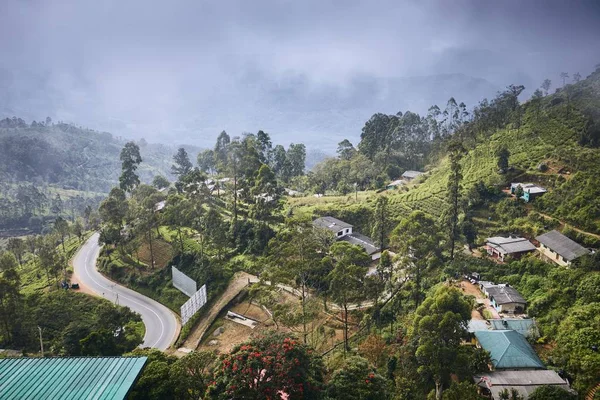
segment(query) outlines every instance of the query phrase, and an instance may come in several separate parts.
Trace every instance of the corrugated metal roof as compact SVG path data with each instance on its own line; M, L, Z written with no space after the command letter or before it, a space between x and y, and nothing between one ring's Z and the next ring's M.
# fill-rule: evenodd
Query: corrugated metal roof
M489 297L494 299L497 305L507 304L514 303L523 304L527 304L527 302L517 290L512 287L505 284L500 284L486 287L486 291Z
M583 255L590 253L590 251L567 237L556 230L553 230L535 238L537 240L560 255L566 260L571 261Z
M407 170L409 171L405 171L402 175L402 177L406 178L413 179L419 176L424 174L424 172L411 170Z
M14 358L0 359L0 399L6 400L19 399L42 399L47 400L58 399L62 400L73 399L116 400L124 399L137 378L147 360L147 357L69 357L65 358Z
M493 330L512 330L516 331L525 337L529 337L533 333L537 332L537 327L533 319L495 319L490 321Z
M531 368L545 369L544 365L531 346L523 336L517 332L512 330L494 330L490 331L479 331L473 332L482 348L489 352L492 363L496 369Z
M542 187L532 183L511 183L511 189L514 188L516 189L517 186L521 186L524 192L533 193L535 194L540 193L546 193L547 191L546 189Z
M340 238L340 239L348 242L354 245L359 245L366 250L367 254L371 255L380 251L380 248L376 246L372 240L368 237L359 233L353 233Z
M500 399L500 393L505 389L509 390L513 389L517 390L520 394L526 398L538 387L548 385L559 386L565 390L572 392L569 387L567 382L560 377L555 371L549 370L533 370L527 371L522 370L518 371L495 371L473 376L475 383L482 387L488 388L491 392L494 399Z
M473 333L477 331L488 330L489 330L489 326L487 321L485 320L477 320L471 319L468 324L468 332Z
M340 220L330 216L326 216L324 217L320 217L313 221L313 225L323 228L328 229L334 232L337 232L344 229L353 227L352 225Z
M507 254L518 253L536 250L536 247L530 242L527 239L519 237L511 237L507 238L503 237L492 237L486 239L487 245L496 249L503 254Z

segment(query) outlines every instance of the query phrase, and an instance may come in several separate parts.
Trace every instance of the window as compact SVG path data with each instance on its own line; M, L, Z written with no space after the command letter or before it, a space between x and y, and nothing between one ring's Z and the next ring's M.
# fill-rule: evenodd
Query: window
M338 233L337 231L337 235L338 237L343 235L343 231L339 231Z

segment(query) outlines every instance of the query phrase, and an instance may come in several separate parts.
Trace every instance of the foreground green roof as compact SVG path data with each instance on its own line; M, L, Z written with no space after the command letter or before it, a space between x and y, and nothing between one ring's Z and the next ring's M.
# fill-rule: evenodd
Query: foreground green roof
M70 357L68 358L14 358L0 359L0 399L6 400L13 399L43 399L47 400L56 399L90 399L103 400L124 399L147 361L147 357Z
M478 331L474 333L481 347L489 352L494 369L514 369L518 368L537 369L544 369L546 368L524 336L513 330L494 330L490 331Z

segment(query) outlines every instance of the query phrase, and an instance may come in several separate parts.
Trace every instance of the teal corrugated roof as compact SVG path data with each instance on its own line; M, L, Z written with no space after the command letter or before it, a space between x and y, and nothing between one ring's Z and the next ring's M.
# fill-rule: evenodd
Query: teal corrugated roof
M70 357L66 358L12 358L0 359L0 400L23 399L65 400L69 399L120 400L124 399L146 363L147 357Z
M545 369L544 365L528 342L524 336L513 330L495 330L491 331L478 331L474 333L481 347L489 352L493 365L495 369L530 368L536 368Z

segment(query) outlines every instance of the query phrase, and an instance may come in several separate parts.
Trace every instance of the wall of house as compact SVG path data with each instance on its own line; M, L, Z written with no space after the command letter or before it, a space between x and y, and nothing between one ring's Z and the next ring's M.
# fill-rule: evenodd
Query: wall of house
M540 248L539 246L538 250L541 254L543 259L550 261L562 266L569 266L570 262L566 260L560 255L555 252L554 251L543 244L540 243Z
M520 313L524 312L525 308L526 307L522 304L516 303L506 303L508 304L503 304L496 307L496 308L498 312L509 313Z
M348 228L346 228L337 232L336 235L337 238L340 238L350 234L352 234L352 227Z

